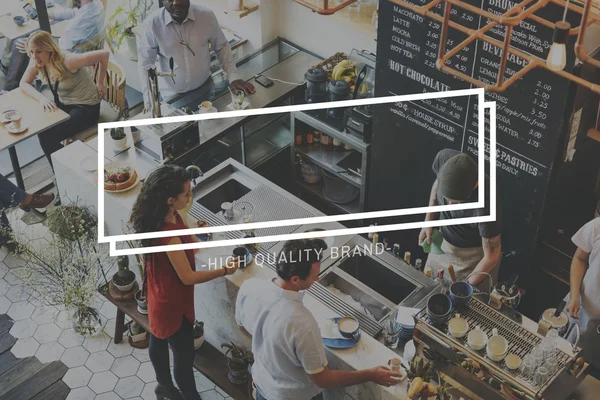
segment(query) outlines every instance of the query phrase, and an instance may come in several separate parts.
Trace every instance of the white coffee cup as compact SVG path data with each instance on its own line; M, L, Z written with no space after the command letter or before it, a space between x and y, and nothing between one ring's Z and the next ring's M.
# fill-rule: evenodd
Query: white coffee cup
M204 101L198 106L199 112L206 112L210 110L213 106L212 102L208 101Z
M502 361L507 354L508 350L508 341L502 336L498 335L498 331L495 327L493 330L493 336L489 338L486 348L486 352L489 358L495 361Z
M486 347L488 340L487 334L481 330L480 326L477 326L475 330L470 331L468 335L468 345L473 349L478 351L483 349Z
M19 113L16 113L11 116L11 120L13 124L16 129L21 129L22 117Z

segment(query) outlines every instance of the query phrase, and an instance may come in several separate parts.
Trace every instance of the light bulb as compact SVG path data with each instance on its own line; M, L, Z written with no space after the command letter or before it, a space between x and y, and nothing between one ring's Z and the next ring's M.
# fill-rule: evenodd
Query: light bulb
M547 65L550 70L557 71L563 70L566 65L566 42L569 34L570 24L564 21L560 21L555 24L553 39L553 43L547 57Z
M558 71L563 70L566 65L566 48L565 44L553 43L548 54L547 61L548 68L554 71Z

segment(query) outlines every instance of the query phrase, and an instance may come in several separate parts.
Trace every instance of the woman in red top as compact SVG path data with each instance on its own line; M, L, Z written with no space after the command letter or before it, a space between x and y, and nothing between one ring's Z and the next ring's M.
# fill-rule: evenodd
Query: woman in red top
M234 273L237 269L235 262L229 263L225 268L209 271L196 271L194 256L197 250L192 250L152 253L144 257L146 269L146 283L150 336L149 355L155 371L158 384L155 390L158 400L184 399L189 400L201 400L196 388L193 372L194 348L193 342L194 302L194 285ZM146 179L134 206L130 220L136 233L189 229L177 211L186 207L192 195L189 176L183 168L169 165L160 167L152 172ZM191 243L199 240L193 235L187 235L143 240L142 247ZM175 388L171 377L168 344L174 353L174 376L181 393Z

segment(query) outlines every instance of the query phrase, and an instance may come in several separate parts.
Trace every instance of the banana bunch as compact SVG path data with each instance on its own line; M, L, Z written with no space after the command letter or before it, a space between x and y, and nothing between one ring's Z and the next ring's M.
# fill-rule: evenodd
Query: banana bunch
M349 83L350 83L355 79L357 74L355 65L347 59L342 61L335 66L332 72L332 80L344 80Z

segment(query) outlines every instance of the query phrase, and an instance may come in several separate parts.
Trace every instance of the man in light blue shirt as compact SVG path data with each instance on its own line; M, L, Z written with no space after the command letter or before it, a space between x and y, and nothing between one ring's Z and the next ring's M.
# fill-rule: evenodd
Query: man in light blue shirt
M252 349L255 361L252 367L252 377L257 389L257 400L299 400L322 399L322 389L355 385L371 381L384 386L391 386L397 383L396 378L402 376L382 366L359 371L338 371L329 369L320 330L314 316L303 304L304 292L319 278L321 256L328 245L322 240L316 239L287 241L278 257L277 272L278 277L270 281L256 278L247 280L241 287L237 296L235 318L240 327L252 336Z
M246 82L237 74L230 47L220 27L214 12L204 6L190 5L189 0L164 0L164 6L150 15L144 22L138 45L138 65L146 110L150 108L150 103L147 76L147 71L158 63L158 71L170 72L169 60L172 56L174 63L175 83L171 77L158 77L162 97L166 99L198 88L210 78L211 49L215 52L222 68L226 73L233 89L243 90L247 95L255 92L254 85Z
M104 39L104 8L101 0L80 0L80 8L66 8L60 11L48 11L49 20L61 21L59 20L69 20L69 23L64 33L59 40L59 47L64 51L76 53L81 53L93 50L97 50L101 45ZM27 38L20 38L12 41L12 55L9 63L4 90L9 91L18 87L20 80L24 73L29 62L26 45Z

